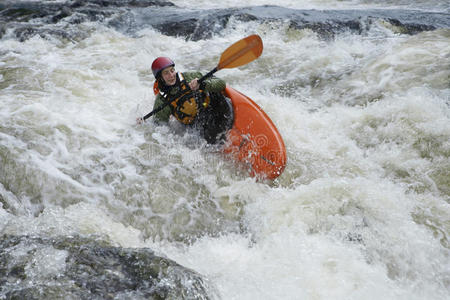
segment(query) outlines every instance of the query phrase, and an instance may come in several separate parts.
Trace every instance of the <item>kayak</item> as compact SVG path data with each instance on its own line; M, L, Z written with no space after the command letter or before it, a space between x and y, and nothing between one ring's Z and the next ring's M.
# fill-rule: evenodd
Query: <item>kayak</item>
M192 120L197 115L186 112L190 110L198 114L199 104L204 106L203 113L199 113L197 119L193 125L198 126L201 134L210 145L224 138L223 151L234 159L247 165L251 176L263 179L275 179L284 171L286 164L286 149L282 138L272 121L256 103L248 97L227 85L223 93L231 100L219 101L213 101L218 99L212 96L206 97L207 101L200 104L186 93L174 100L168 101L143 117L143 121L172 103L177 110L175 112L177 119L181 119L180 111L186 115L182 120ZM256 59L262 54L263 46L261 37L254 34L238 41L226 49L222 54L216 67L198 80L199 84L219 70L226 68L235 68L246 64ZM157 78L153 64L158 60L165 60L174 65L169 58L158 57L152 65L152 70ZM158 93L158 85L156 81L153 88L156 95Z
M228 131L223 151L232 156L232 158L248 166L251 176L263 179L274 179L281 175L286 166L287 158L285 145L281 136L276 127L264 111L251 99L245 95L227 85L225 91L225 95L231 100L234 113L234 122L232 128Z
M224 153L231 156L233 160L240 162L249 169L250 176L260 179L268 179L272 180L281 175L286 165L287 158L285 145L281 136L276 127L264 111L251 99L245 95L227 85L224 93L231 101L233 118L233 122L226 134L225 141L222 149ZM160 92L156 81L153 88L155 95Z

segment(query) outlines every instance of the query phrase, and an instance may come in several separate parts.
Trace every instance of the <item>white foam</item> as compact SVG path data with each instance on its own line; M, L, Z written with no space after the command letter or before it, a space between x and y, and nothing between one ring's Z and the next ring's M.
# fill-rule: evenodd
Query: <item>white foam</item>
M14 209L0 208L1 233L56 235L100 235L123 247L149 246L206 276L224 299L381 299L440 299L448 294L448 221L450 212L444 184L450 136L448 99L449 89L443 83L448 77L448 35L445 30L410 36L399 35L381 27L374 29L365 36L339 35L332 41L323 41L309 30L297 31L280 24L241 23L235 19L223 34L198 42L164 36L153 30L142 30L135 39L102 27L81 43L64 45L37 37L22 43L9 40L0 43L2 68L11 68L12 85L1 91L0 159L2 163L0 199L4 202L18 202ZM261 58L245 67L217 72L231 85L254 99L270 116L282 134L288 150L288 165L284 174L273 184L257 182L222 156L209 152L173 124L167 127L148 122L141 126L134 126L134 118L150 112L154 99L150 65L155 56L166 55L174 58L178 70L211 70L226 47L244 36L256 32L263 37L265 49Z

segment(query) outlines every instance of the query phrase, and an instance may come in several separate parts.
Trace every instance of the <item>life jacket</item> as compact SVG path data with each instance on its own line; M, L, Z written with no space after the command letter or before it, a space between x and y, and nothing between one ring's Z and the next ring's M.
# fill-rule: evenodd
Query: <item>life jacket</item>
M182 73L178 73L179 78L180 82L179 86L180 90L175 96L165 93L158 88L158 81L155 81L153 88L155 95L159 93L165 101L170 101L169 105L171 108L172 115L179 121L187 125L192 124L200 111L205 108L209 106L210 102L210 98L209 93L205 91L200 89L196 91L192 91L189 86Z

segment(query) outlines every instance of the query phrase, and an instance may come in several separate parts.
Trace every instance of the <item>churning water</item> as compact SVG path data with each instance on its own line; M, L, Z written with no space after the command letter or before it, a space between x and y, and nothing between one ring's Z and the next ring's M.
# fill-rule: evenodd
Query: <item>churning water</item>
M445 299L450 292L450 28L404 35L390 24L378 21L360 35L344 32L325 40L309 29L294 29L283 22L231 21L225 29L207 39L197 41L163 35L149 26L130 36L96 22L82 23L77 30L86 32L86 38L75 42L37 35L24 41L10 37L7 30L0 44L0 228L1 234L50 236L96 235L120 247L148 247L203 275L212 285L211 297L227 299ZM173 122L168 127L150 122L138 127L134 119L149 112L153 104L153 77L149 68L154 58L163 55L174 59L178 70L208 71L216 65L223 50L234 42L253 33L260 34L264 43L264 52L259 59L239 69L223 70L216 74L233 87L254 99L273 120L283 137L288 151L288 162L285 172L274 182L258 182L220 154L207 149ZM366 9L368 1L286 1L275 4L291 8L343 8ZM448 11L443 1L420 1L414 6L408 1L382 1L378 8L409 8ZM62 272L65 257L57 257L50 263L35 264L35 271L41 274ZM241 7L242 1L221 1L221 7ZM196 8L213 7L209 1L196 1ZM250 0L245 5L271 4L267 1ZM189 1L173 1L177 6L192 7Z

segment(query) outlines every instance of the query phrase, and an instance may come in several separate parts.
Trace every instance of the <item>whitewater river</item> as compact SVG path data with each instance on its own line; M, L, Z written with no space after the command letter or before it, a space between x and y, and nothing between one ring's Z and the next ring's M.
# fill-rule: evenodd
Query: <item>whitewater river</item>
M86 37L73 41L52 36L34 35L22 41L5 29L0 44L0 230L1 236L95 237L122 248L148 248L200 274L208 285L208 297L217 299L449 299L450 288L450 29L440 29L409 35L382 21L375 22L358 34L344 31L330 38L323 38L310 29L295 29L282 22L232 21L209 39L195 40L161 34L158 30L147 26L130 35L95 21L80 23L78 28ZM153 105L153 77L150 66L154 58L162 55L172 57L178 70L199 70L205 73L215 67L222 52L235 41L256 32L263 38L264 52L258 60L238 69L221 70L217 75L258 103L271 118L281 133L287 148L288 163L284 172L275 182L259 182L222 155L208 149L173 121L168 127L148 122L138 127L134 119L149 112ZM192 1L171 1L181 8L225 8L274 4L291 9L409 9L449 13L447 1L381 1L375 6L364 0L344 1L318 0L243 1L226 0L217 5L208 0ZM53 250L41 257L25 263L25 274L32 272L35 279L18 283L15 288L33 287L41 276L56 276L64 270L64 253ZM8 298L6 289L0 292L0 298Z

